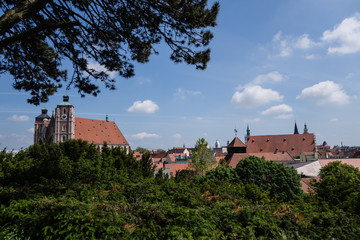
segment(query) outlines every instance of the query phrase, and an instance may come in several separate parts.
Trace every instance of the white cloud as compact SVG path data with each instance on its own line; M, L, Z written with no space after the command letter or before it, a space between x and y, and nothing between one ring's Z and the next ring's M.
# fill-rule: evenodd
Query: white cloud
M337 118L334 118L330 119L330 122L337 122L339 120Z
M14 115L6 119L9 120L19 122L25 122L30 120L29 116L25 115L20 115L14 114Z
M308 55L305 57L305 58L309 60L315 59L316 57L316 55L312 54Z
M181 139L182 137L182 135L178 133L177 133L173 135L172 138L177 139Z
M279 72L275 71L274 71L267 74L262 74L257 76L251 83L255 85L258 85L267 82L279 82L283 80L285 78Z
M271 102L278 102L283 100L283 96L281 96L278 92L271 89L265 89L258 85L249 85L251 86L247 86L241 91L237 91L233 94L231 102L234 106L238 107L249 108L256 107L258 106L267 104Z
M310 39L309 40L309 35L307 34L303 34L303 35L296 39L293 45L295 48L304 49L308 49L316 45L316 43Z
M159 110L159 106L154 102L150 100L146 100L142 102L140 101L135 101L132 106L128 108L128 112L135 113L153 114L154 113L158 110Z
M279 52L278 56L283 57L288 57L292 55L294 49L299 49L306 50L318 45L319 44L310 39L308 34L303 34L303 35L299 37L283 36L281 32L278 32L273 38L273 42L277 44L278 44Z
M324 81L307 88L303 89L301 94L296 97L297 99L302 98L309 99L314 101L318 104L320 105L327 104L332 104L341 105L346 104L350 102L350 98L342 88L342 86L331 81Z
M279 119L290 119L294 117L294 115L292 114L281 114L278 116L274 118Z
M347 18L342 21L339 25L335 26L333 30L328 30L323 33L322 40L329 43L334 43L338 46L328 48L328 54L348 54L355 53L360 51L360 14L356 13L353 17Z
M135 134L130 136L131 139L142 140L142 139L155 138L160 138L160 136L156 134L147 133L145 132L140 132L142 133Z
M201 95L201 92L199 91L186 90L181 88L178 88L176 91L175 96L177 96L181 98L182 99L186 99L188 95L189 96L196 96Z
M101 71L106 72L109 76L110 78L114 78L116 74L116 72L114 71L108 71L104 66L99 64L100 63L94 62L89 61L87 67L90 69L92 69L96 71L101 72Z
M287 113L288 116L288 113L292 113L293 111L293 109L289 106L285 104L279 104L281 105L273 106L271 107L266 110L261 112L262 115L268 115L279 114L283 114Z

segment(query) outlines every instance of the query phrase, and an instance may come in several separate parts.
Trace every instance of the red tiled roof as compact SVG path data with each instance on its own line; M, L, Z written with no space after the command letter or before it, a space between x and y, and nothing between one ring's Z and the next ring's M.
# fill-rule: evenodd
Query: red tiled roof
M300 184L301 182L301 187L303 191L307 194L308 194L314 191L314 187L310 184L311 180L314 179L319 182L320 178L302 178Z
M357 168L360 169L360 159L358 158L351 158L347 159L319 159L319 161L322 167L323 167L330 163L330 162L339 161L343 164L346 164Z
M266 161L283 162L294 162L293 158L287 153L286 152L284 153L236 153L231 156L231 157L228 161L229 166L235 168L239 161L240 161L247 157L251 156L255 156L260 158L264 157Z
M235 137L232 141L227 147L229 148L230 147L246 147L246 145L237 137Z
M289 152L293 156L297 156L304 152L311 153L315 153L315 141L314 134L293 134L289 135L272 135L254 136L250 136L247 145L247 152L249 153L270 152L274 153L279 152Z
M183 170L188 169L188 163L172 163L170 164L165 164L165 168L168 168L169 169L172 176L174 177L176 176L176 172L179 171Z
M111 121L97 120L91 119L81 118L75 117L75 139L80 139L85 140L91 143L98 144L103 144L105 141L107 144L124 145L128 145L127 141L115 123L115 122Z

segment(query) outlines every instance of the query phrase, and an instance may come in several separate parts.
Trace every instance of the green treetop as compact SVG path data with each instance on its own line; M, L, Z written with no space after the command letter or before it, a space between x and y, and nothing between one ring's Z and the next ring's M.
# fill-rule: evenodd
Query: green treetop
M206 171L210 169L212 166L216 164L216 160L214 156L211 155L210 150L208 147L208 144L204 138L201 138L197 140L195 147L195 149L192 154L191 162L189 163L189 167L194 170L199 175L204 175Z

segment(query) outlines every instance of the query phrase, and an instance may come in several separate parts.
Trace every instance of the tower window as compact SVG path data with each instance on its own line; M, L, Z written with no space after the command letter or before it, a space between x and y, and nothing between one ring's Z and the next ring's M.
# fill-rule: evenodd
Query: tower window
M62 136L62 141L65 141L66 140L66 136Z
M66 109L64 107L63 111L63 114L66 114Z
M62 125L62 131L66 131L66 125Z

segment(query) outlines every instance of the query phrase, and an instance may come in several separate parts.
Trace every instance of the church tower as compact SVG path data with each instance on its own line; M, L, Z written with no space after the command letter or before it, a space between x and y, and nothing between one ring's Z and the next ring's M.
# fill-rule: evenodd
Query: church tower
M55 110L55 115L53 118L55 121L53 132L53 141L56 143L62 142L69 139L74 139L75 137L75 115L74 106L69 103L69 96L64 94L63 98L63 102L57 105L56 109Z
M35 118L34 133L34 143L40 143L41 139L45 139L47 136L47 128L49 124L50 116L49 117L47 113L48 111L44 106L41 111L41 115L40 115Z

